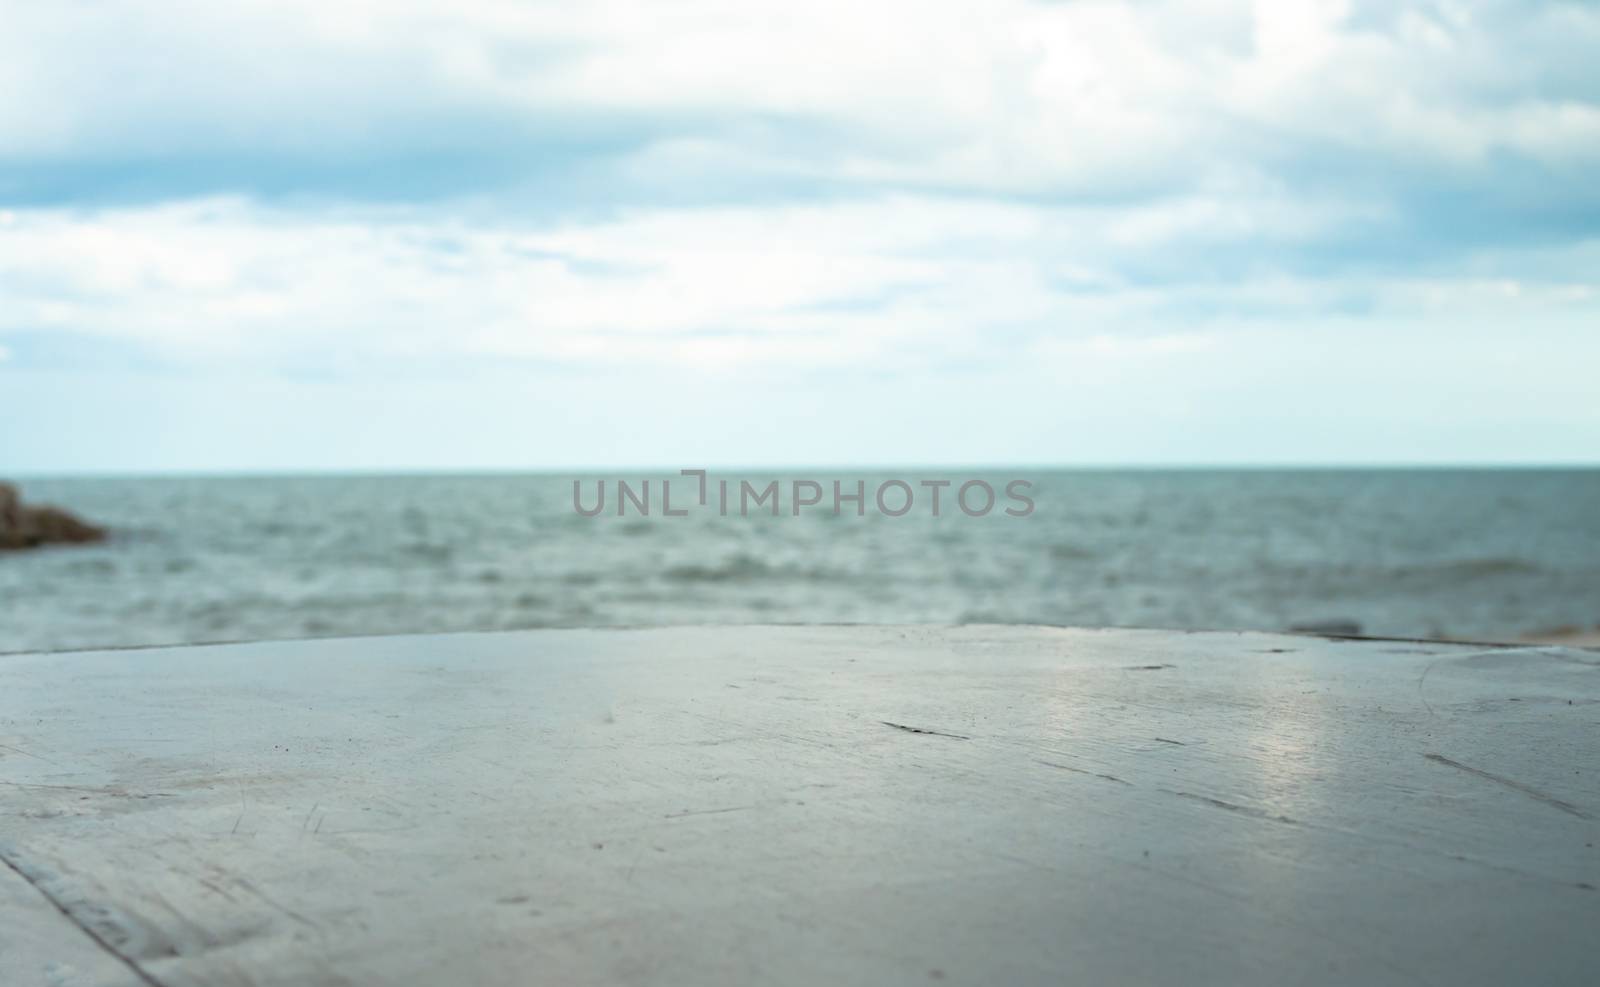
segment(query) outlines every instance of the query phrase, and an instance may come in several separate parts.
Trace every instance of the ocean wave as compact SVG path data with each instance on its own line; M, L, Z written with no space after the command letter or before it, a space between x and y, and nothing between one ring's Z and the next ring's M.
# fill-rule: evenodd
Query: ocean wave
M1546 567L1531 560L1513 557L1490 556L1455 560L1417 562L1389 565L1368 565L1351 563L1287 562L1271 560L1261 562L1259 572L1270 581L1296 587L1299 592L1336 595L1349 593L1438 591L1463 588L1500 579L1524 578L1549 574Z
M1502 578L1534 576L1545 572L1544 567L1534 561L1510 557L1481 557L1437 562L1423 562L1380 568L1371 575L1382 585L1411 590L1420 589L1449 589L1468 584Z
M955 514L921 524L825 515L710 519L704 524L621 521L600 525L571 511L570 486L542 477L460 477L411 482L367 478L129 479L40 483L39 497L71 506L114 530L108 543L0 559L0 651L347 633L426 632L498 627L746 622L1001 622L1278 629L1303 620L1347 618L1373 634L1493 637L1527 627L1594 623L1600 564L1600 471L1531 478L1523 473L1228 475L1107 472L1039 475L1040 510L1026 521L986 523ZM1522 501L1517 511L1503 510L1505 496Z
M1531 560L1512 558L1491 557L1461 560L1425 567L1405 567L1408 569L1415 568L1421 571L1428 571L1472 577L1508 574L1533 574L1543 571L1543 566Z
M711 565L695 563L674 565L661 570L661 577L668 581L678 583L726 583L769 580L811 581L817 582L849 579L847 574L826 568L801 566L792 564L775 564L744 553L737 553Z

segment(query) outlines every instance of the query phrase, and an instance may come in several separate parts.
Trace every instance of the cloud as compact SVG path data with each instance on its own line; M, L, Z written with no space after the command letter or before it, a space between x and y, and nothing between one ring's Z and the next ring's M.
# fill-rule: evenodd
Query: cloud
M717 380L784 370L827 386L880 374L935 381L986 375L1129 373L1169 389L1184 378L1154 368L1195 367L1232 381L1226 361L1256 361L1242 379L1260 381L1341 339L1344 362L1385 337L1451 365L1453 339L1471 337L1472 374L1492 365L1493 335L1513 327L1537 364L1568 367L1600 311L1600 103L1600 10L1591 4L1518 0L1118 0L781 4L743 0L545 2L384 0L108 2L15 5L0 36L0 340L10 353L5 372L251 373L328 381L509 366L560 375L685 373Z
M1139 205L1042 205L919 195L805 204L640 209L601 220L475 223L428 209L292 210L229 198L93 211L27 210L0 231L0 333L63 333L140 346L181 363L348 367L385 362L502 359L576 365L653 364L716 370L744 364L913 369L1012 360L1050 339L1156 338L1223 325L1273 325L1286 332L1310 320L1390 316L1443 319L1495 309L1520 322L1600 316L1592 274L1600 245L1481 252L1451 271L1307 269L1325 239L1350 227L1382 221L1381 215L1240 193Z
M1330 155L1470 176L1497 155L1557 171L1594 165L1600 138L1597 84L1585 65L1600 37L1600 11L1581 4L1261 0L963 4L822 2L804 5L701 0L669 6L610 0L581 5L474 0L458 4L288 1L232 4L123 2L31 5L14 12L0 46L0 159L13 199L61 202L75 195L333 194L382 196L445 195L555 181L569 194L607 197L628 176L637 195L665 195L709 170L797 183L1058 196L1159 194L1236 174L1276 173L1285 159ZM609 180L586 188L581 176L599 168Z

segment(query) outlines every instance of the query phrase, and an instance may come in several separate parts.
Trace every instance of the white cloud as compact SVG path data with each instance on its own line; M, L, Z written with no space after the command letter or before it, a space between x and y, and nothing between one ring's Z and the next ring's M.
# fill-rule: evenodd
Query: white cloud
M1592 250L1484 253L1471 269L1433 273L1300 272L1271 260L1274 247L1289 253L1352 220L1337 208L1239 193L1145 206L1054 206L911 196L820 204L651 209L588 222L465 224L447 212L424 210L296 211L230 199L97 211L27 210L0 233L0 332L59 332L128 341L179 360L355 365L377 360L516 358L591 364L650 364L711 368L756 364L804 367L922 367L1017 360L1044 339L1112 354L1170 352L1172 335L1229 325L1270 325L1287 332L1306 320L1396 315L1443 320L1494 309L1512 321L1596 316ZM1249 278L1215 259L1240 250Z
M18 5L0 39L0 154L24 158L186 155L244 150L321 159L360 149L476 147L523 127L543 136L622 121L645 143L696 139L728 156L748 158L748 126L762 119L829 127L835 139L809 143L779 139L768 164L839 178L1008 190L1063 189L1261 167L1261 139L1309 141L1457 166L1506 150L1548 163L1593 163L1600 149L1595 87L1576 69L1600 41L1600 10L1571 4L1350 3L1321 0L1197 0L953 3L713 0L666 4L603 0L583 4L476 0L443 6L422 0L148 4L123 0L85 8L71 3Z
M375 368L535 363L643 374L817 371L835 384L852 374L1029 376L1050 401L1055 373L1078 382L1125 372L1146 383L1100 399L1186 405L1182 381L1270 378L1269 365L1359 367L1377 340L1448 363L1455 335L1471 335L1474 374L1494 365L1494 333L1521 333L1533 364L1570 369L1583 326L1600 322L1600 88L1591 59L1600 42L1600 8L1510 0L1184 0L952 3L737 0L534 2L519 0L243 0L231 2L9 4L0 36L0 328L10 376L82 344L216 370L373 373Z

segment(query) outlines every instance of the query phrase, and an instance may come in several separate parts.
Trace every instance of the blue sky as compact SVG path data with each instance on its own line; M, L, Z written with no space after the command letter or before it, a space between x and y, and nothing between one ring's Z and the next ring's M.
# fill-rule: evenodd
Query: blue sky
M1586 3L1237 0L847 4L301 0L225 3L0 2L0 472L908 464L1600 462L1600 220L1600 7Z

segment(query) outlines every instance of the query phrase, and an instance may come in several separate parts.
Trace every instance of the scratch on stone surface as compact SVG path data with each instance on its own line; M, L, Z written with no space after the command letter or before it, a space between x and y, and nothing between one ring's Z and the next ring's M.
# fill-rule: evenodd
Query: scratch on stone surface
M1421 756L1430 761L1442 764L1485 779L1511 789L1581 819L1591 819L1590 815L1572 804L1544 793L1514 780L1477 768L1472 767L1436 753L1425 753Z
M1419 677L1417 685L1418 696L1430 715L1437 716L1437 714L1427 699L1424 692L1424 686L1426 678L1431 671L1443 658L1439 658L1427 665Z
M5 744L0 744L0 749L6 750L29 757L54 766L60 766L57 762L14 746Z
M196 880L201 884L229 901L235 901L237 900L222 887L214 882L203 877L196 876Z
M1155 664L1125 666L1125 670L1140 671L1149 671L1169 669L1178 667L1176 665L1167 663Z
M235 886L247 892L268 906L289 918L320 934L322 930L316 923L299 912L280 903L266 894L242 876L235 874L228 874Z
M935 730L910 726L889 721L880 721L882 724L901 731L917 734L940 736L954 739L971 740L969 736L961 735Z
M1425 681L1435 666L1444 661L1460 662L1475 658L1492 657L1498 658L1510 656L1534 654L1564 660L1579 660L1564 658L1561 654L1542 647L1512 647L1508 646L1461 653L1445 653L1428 664L1419 676L1417 683L1418 698L1431 715L1438 716L1424 694ZM1426 654L1434 652L1420 652Z
M121 798L146 799L164 797L177 797L176 793L158 792L145 793L139 792L130 792L122 789L82 786L29 783L0 780L0 785L5 785L22 788L31 788L68 791L76 791Z
M0 851L0 862L17 875L35 890L71 924L82 932L101 949L125 966L145 987L164 987L161 982L140 966L136 960L120 951L92 927L81 920L59 899L44 886L40 878L15 860L10 854Z
M685 810L678 812L666 814L663 818L680 818L690 816L725 813L755 809L755 805L738 806L698 810Z
M1161 737L1154 737L1153 739L1158 742L1176 746L1188 746L1186 743Z
M1127 786L1133 787L1129 782L1110 774L1096 772L1048 760L1036 759L1039 764L1106 780Z
M1260 819L1292 825L1300 825L1299 821L1284 815L1273 814L1264 810L1241 805L1210 797L1182 791L1162 789L1170 794L1193 801Z

